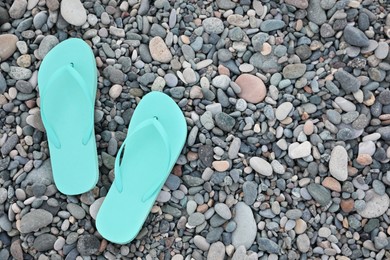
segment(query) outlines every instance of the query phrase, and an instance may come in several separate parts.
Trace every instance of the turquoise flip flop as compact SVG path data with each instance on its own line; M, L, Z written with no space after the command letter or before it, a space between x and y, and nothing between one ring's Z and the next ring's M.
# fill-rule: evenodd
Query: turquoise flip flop
M97 85L97 72L95 58L91 48L81 39L70 39L62 42L54 47L45 57L40 67L38 78L40 98L41 117L47 133L54 181L59 191L67 195L74 195L83 193L88 191L96 185L98 178L98 163L94 129L94 107Z
M159 92L151 92L143 97L135 110L130 123L127 137L118 152L115 163L115 179L99 210L96 221L97 230L103 237L112 242L120 244L128 243L136 237L151 209L160 191L176 161L185 143L187 132L186 122L182 112L175 102L166 94Z

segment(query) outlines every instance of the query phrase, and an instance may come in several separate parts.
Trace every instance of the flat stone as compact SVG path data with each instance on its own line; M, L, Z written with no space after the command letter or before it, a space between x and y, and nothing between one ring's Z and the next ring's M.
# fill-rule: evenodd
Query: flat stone
M157 36L153 38L152 38L149 43L149 47L150 53L153 59L162 63L169 63L172 59L172 55L170 51L162 38L158 36Z
M65 21L75 26L81 26L86 22L87 18L86 10L80 0L69 0L65 1L61 1L61 9L60 7L61 14Z
M235 83L241 88L241 92L238 95L239 97L244 99L246 101L255 104L259 103L259 102L263 101L267 93L266 87L261 79L253 75L249 74L242 74L236 79Z
M260 25L260 30L264 32L268 32L281 29L281 28L285 27L285 22L281 20L273 19L263 21Z
M221 242L216 242L212 244L211 245L208 252L207 256L207 260L224 260L225 256L225 247L223 243Z
M204 251L204 252L209 250L210 246L210 245L205 238L199 235L195 235L194 240L193 239L195 246L197 246L200 250Z
M16 50L17 48L16 44L18 40L18 37L12 34L3 34L1 35L0 36L0 59L3 61L7 60L10 56L11 57Z
M100 247L100 243L99 239L96 236L88 234L86 235L81 235L77 242L77 250L80 254L82 256L89 256L97 253Z
M322 182L322 185L327 188L334 191L339 192L341 192L341 186L340 182L338 182L335 178L328 176L327 178L326 176Z
M198 226L204 223L205 221L205 217L202 213L196 212L192 214L191 214L188 219L188 224L193 227Z
M39 229L47 226L52 223L53 218L52 214L49 212L45 210L41 209L37 209L35 210L30 212L23 216L20 223L20 232L23 233L28 233L39 230Z
M265 251L271 254L279 254L280 250L280 248L278 244L271 240L267 238L259 237L257 240L258 245L260 250Z
M340 181L344 181L347 179L348 175L348 170L347 165L348 167L348 156L347 152L343 146L338 145L333 148L330 159L329 164L329 170L331 175L335 178Z
M357 28L350 25L347 25L344 29L344 39L348 44L359 47L367 47L369 44L369 40L365 34L360 30Z
M234 118L227 114L223 112L221 112L215 115L215 124L222 130L228 132L232 131L233 128L235 124L236 123Z
M361 85L361 82L356 78L354 76L347 72L342 69L339 69L335 74L335 79L339 82L341 86L346 92L347 93L352 93L358 91Z
M243 202L238 202L235 207L235 215L234 220L237 224L236 228L232 234L232 243L235 248L239 247L240 245L244 245L246 249L250 248L254 242L256 237L257 231L256 223L252 212L251 208Z
M102 197L98 199L93 202L89 208L89 212L91 217L94 219L96 219L97 214L105 198L106 197Z
M26 80L30 79L32 75L32 71L29 69L20 67L12 66L10 67L9 76L12 78L16 80Z
M212 33L218 34L222 33L224 29L224 25L221 19L214 17L209 17L209 18L204 19L202 23L203 27L207 33L211 34Z
M33 246L36 250L41 251L46 251L51 250L54 248L54 244L56 240L56 238L54 235L45 233L38 236L34 241Z
M308 141L304 141L304 142L300 144L298 143L294 143L288 146L288 154L291 159L297 159L306 157L310 155L311 153L312 146L310 142Z
M3 145L0 150L3 155L8 155L14 148L19 142L19 139L17 135L15 134L14 134L9 137L8 137L6 141Z
M84 209L80 206L76 204L72 203L68 204L67 205L67 210L77 219L83 219L86 215L86 213Z
M231 219L232 215L230 210L228 206L225 204L221 203L217 203L214 207L215 210L218 215L227 220Z
M267 162L267 161L259 157L252 157L249 161L250 166L259 174L267 177L272 175L273 171L271 164Z
M331 195L329 190L324 187L320 185L315 183L312 183L307 186L307 189L309 193L314 199L316 201L322 206L324 207L328 205L331 201Z
M247 205L251 205L256 201L258 193L258 186L255 182L251 181L245 181L243 185L244 201Z
M379 41L378 46L375 51L375 56L379 59L384 59L388 56L389 50L389 44L385 42L380 42Z
M312 22L318 25L321 25L326 22L327 19L325 11L322 9L321 4L321 0L310 0L309 3L309 5L307 9L307 18Z
M285 3L296 7L302 9L306 9L308 6L309 5L308 0L285 0Z
M26 1L28 0L14 0L9 10L9 16L14 19L18 19L22 18L26 11L28 2Z
M285 102L281 104L280 104L276 110L275 113L276 118L280 121L284 120L286 118L293 108L293 104L290 102Z
M388 195L387 194L381 195L378 194L372 189L366 192L365 200L366 204L364 208L362 209L357 209L358 214L364 218L375 218L379 217L385 213L388 209L390 205L390 200Z
M227 10L234 9L236 7L236 3L235 3L230 0L216 0L216 2L217 6L221 9Z
M289 64L283 68L283 74L284 78L291 79L295 79L300 77L303 76L306 71L306 64Z
M310 240L307 234L302 234L298 236L296 240L298 250L303 253L307 253L310 249L311 248L310 244Z

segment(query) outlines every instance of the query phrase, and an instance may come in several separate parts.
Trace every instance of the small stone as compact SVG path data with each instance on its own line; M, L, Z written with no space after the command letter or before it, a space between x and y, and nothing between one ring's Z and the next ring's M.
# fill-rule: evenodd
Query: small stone
M320 0L310 0L309 3L309 5L307 9L307 18L312 22L318 25L321 25L326 22L327 19L325 11L322 9L321 4L322 1Z
M255 241L257 230L256 224L251 208L243 202L238 202L235 207L235 215L234 220L237 224L236 228L232 234L232 243L235 248L239 247L240 245L244 245L246 249L249 249Z
M219 34L223 32L224 28L224 26L222 20L218 18L214 17L210 17L203 20L203 21L202 25L206 32L210 34L212 33Z
M366 154L359 154L357 158L356 157L356 162L363 166L367 166L371 164L373 160L371 156L372 155Z
M77 219L83 219L86 215L86 213L84 209L80 206L76 204L72 203L71 203L67 205L67 210Z
M342 210L346 213L351 213L354 208L354 200L352 199L348 199L346 200L341 200L340 206Z
M10 34L3 34L1 35L0 36L0 57L1 61L5 61L6 60L13 55L17 48L16 44L18 40L18 37L14 35ZM14 3L17 2L16 0Z
M380 42L379 41L378 46L375 51L375 56L379 59L384 59L388 56L389 50L389 44L385 42Z
M264 32L268 32L281 29L281 28L285 27L285 22L281 20L273 19L269 19L271 20L266 20L261 23L260 26L260 30Z
M55 36L51 35L48 35L44 37L39 46L38 51L39 59L43 59L51 49L55 47L59 42L59 41Z
M251 181L245 181L243 185L244 201L247 205L251 205L256 201L257 197L258 190L258 186L255 182Z
M20 232L23 233L28 233L39 230L39 229L47 226L52 223L53 218L52 214L49 212L45 210L41 209L37 209L35 210L30 212L23 216L20 223Z
M236 123L234 118L227 114L223 112L221 112L215 115L215 122L218 127L222 130L228 132L232 131L233 128L235 124Z
M48 251L53 249L56 238L54 235L45 233L38 236L34 241L33 247L37 250L40 251Z
M218 88L225 90L228 88L231 81L229 77L226 75L219 75L215 77L214 77L212 81L212 85Z
M307 227L306 221L305 221L302 219L297 219L296 221L295 232L298 234L302 234L306 231Z
M275 112L276 118L280 121L284 120L286 118L293 108L293 104L290 102L285 102L281 104L280 104L276 110Z
M80 254L82 256L89 256L97 253L100 247L100 243L99 239L96 236L88 234L86 235L81 235L77 242L77 250Z
M92 218L95 219L96 219L97 214L103 202L105 197L101 197L103 198L100 198L94 201L90 207L89 208L89 212Z
M6 141L1 148L1 150L0 150L3 155L7 155L12 151L19 141L19 139L17 135L15 134L9 137L8 137Z
M283 68L283 74L284 78L291 79L295 79L300 77L303 76L306 71L306 64L289 64Z
M347 72L342 69L339 69L335 74L335 79L340 83L342 87L346 92L347 93L352 93L358 91L361 85L361 82L356 78L354 76Z
M255 104L259 103L259 102L263 101L267 93L266 87L261 79L253 75L249 74L242 74L236 79L235 83L241 88L241 92L238 95L239 97L244 99L246 101Z
M109 93L110 97L114 100L118 98L122 92L122 86L118 84L115 84L110 88Z
M229 208L226 204L221 203L217 203L214 207L215 210L218 215L227 220L231 219L232 215Z
M195 235L194 240L195 247L196 245L200 250L204 251L208 251L210 247L210 245L205 238L199 235Z
M322 185L327 188L334 191L339 192L341 192L341 185L335 178L327 176L322 182Z
M26 11L27 7L27 0L14 0L9 10L9 16L14 19L18 19L22 18Z
M164 41L161 37L157 36L153 38L152 38L149 43L149 47L150 53L153 59L162 63L169 63L172 59L172 55Z
M388 209L390 204L390 200L388 195L387 194L381 195L377 194L374 190L371 189L366 192L365 200L366 204L364 208L362 209L357 209L358 214L364 218L375 218L379 217L385 213Z
M315 183L312 183L307 186L307 189L310 194L320 205L324 207L328 205L331 201L331 195L329 190L324 187L320 185Z
M306 157L310 155L311 153L312 146L310 142L308 141L304 141L303 143L299 144L300 143L295 143L291 144L288 148L288 154L291 159L297 159Z
M348 156L347 152L344 147L343 147L339 145L334 147L332 151L331 156L329 163L329 170L331 175L335 178L340 181L344 181L347 179L348 175L348 168L347 170L348 162Z
M307 234L302 234L298 236L296 240L298 250L303 253L307 253L310 249L310 240Z
M75 26L81 26L86 22L87 18L86 10L80 0L69 0L65 1L61 1L61 9L60 7L61 14L65 21Z
M273 171L271 164L267 162L267 161L259 157L252 157L249 161L250 166L259 174L267 177L272 175Z
M207 256L207 260L224 260L225 256L225 247L223 243L221 242L216 242L212 244L211 245L208 252Z
M265 251L271 254L279 254L280 248L278 244L271 240L267 238L259 237L258 236L257 241L258 245L260 250Z
M296 7L302 9L306 9L308 6L309 5L308 0L285 0L285 3Z
M192 214L191 214L188 219L188 224L193 227L198 226L204 223L205 219L205 217L202 213L196 212Z
M359 47L367 47L369 44L369 40L365 34L360 30L350 25L349 25L345 27L344 32L344 40L351 45Z
M219 172L224 172L229 169L230 165L228 161L214 161L212 165L215 170Z

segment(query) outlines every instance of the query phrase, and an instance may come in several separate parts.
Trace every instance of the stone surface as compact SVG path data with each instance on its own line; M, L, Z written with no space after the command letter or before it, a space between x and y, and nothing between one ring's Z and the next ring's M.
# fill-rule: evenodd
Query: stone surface
M236 79L235 83L240 87L241 91L238 95L241 99L242 98L248 102L250 102L256 104L264 100L265 96L266 96L267 92L266 88L262 80L259 78L250 74L242 74Z
M61 1L61 6L60 8L61 14L65 21L75 26L81 26L86 22L87 16L86 11L83 5L80 0L68 0L66 1Z
M13 55L17 48L16 45L17 40L18 42L18 37L12 34L3 34L1 35L0 36L0 59L3 61L7 60L7 59Z
M162 63L167 63L171 61L172 59L172 55L164 41L160 36L156 36L150 40L149 46L149 50L151 55L153 59Z
M331 156L329 163L329 170L331 175L336 179L340 181L344 181L347 179L348 175L348 168L347 170L348 162L348 156L347 152L344 147L343 147L339 145L334 147L332 151Z
M35 210L30 212L23 216L21 220L20 227L20 232L25 233L29 233L33 231L36 231L51 224L53 217L51 213L45 210L41 209L37 209Z
M390 205L390 200L388 195L387 194L381 195L376 194L373 190L368 190L366 193L365 200L366 204L364 208L363 209L359 209L357 210L358 214L364 218L375 218L379 217L385 213L388 209Z
M239 245L244 245L248 249L251 247L255 240L256 236L256 224L251 208L242 202L238 202L235 207L235 215L234 220L237 224L236 228L232 234L232 243L236 249Z

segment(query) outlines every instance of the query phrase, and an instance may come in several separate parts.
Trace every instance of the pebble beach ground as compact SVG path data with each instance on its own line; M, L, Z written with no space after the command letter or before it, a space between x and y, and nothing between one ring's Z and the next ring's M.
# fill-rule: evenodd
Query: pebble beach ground
M0 240L0 259L194 259L220 260L225 259L390 259L390 89L390 3L385 0L282 0L278 1L238 0L194 1L152 0L84 0L6 0L0 2ZM118 148L126 137L127 127L137 103L143 95L153 90L165 92L175 100L185 115L188 126L188 138L180 156L137 238L131 244L117 245L104 240L96 230L94 218L114 178L114 161ZM38 75L39 64L52 47L70 37L82 38L90 45L95 55L99 73L95 117L95 128L99 159L100 179L95 189L79 196L64 196L57 191L52 178L47 139L40 117ZM145 158L147 164L154 158Z

